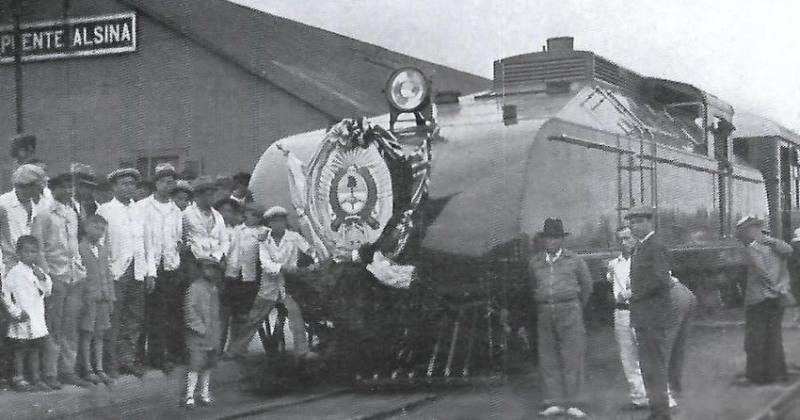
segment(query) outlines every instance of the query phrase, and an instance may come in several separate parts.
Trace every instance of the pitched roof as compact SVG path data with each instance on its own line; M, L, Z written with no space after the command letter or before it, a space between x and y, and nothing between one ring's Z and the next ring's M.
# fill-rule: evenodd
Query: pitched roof
M454 90L467 94L487 89L490 83L488 79L415 58L318 28L235 4L225 0L120 0L126 4L175 30L215 53L242 67L255 76L267 80L334 118L381 114L388 111L383 92L385 81L394 69L404 66L415 66L424 71L433 81L435 91Z

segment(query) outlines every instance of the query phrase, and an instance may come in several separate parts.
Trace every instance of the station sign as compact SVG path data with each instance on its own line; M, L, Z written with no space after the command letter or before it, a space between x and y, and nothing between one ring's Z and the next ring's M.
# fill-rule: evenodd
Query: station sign
M65 20L25 23L20 25L21 60L26 62L52 59L91 56L98 56L131 52L136 50L137 35L136 16L135 11L109 15L72 18ZM2 26L0 30L0 63L14 63L15 37L13 26Z

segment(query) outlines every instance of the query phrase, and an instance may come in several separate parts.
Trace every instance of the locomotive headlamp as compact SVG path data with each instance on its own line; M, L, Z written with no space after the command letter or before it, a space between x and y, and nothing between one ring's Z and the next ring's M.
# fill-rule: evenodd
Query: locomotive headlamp
M402 112L411 112L416 110L427 103L430 93L430 85L422 72L418 69L409 67L399 69L392 73L387 82L386 93L389 103L394 110Z

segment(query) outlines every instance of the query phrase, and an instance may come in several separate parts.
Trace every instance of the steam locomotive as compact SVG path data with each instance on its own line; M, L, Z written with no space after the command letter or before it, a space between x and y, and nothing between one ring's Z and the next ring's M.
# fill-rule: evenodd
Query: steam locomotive
M375 345L382 346L384 370L373 367L374 374L386 378L460 378L472 376L476 369L495 370L507 360L508 335L503 312L513 282L523 278L527 259L537 245L537 233L545 217L560 217L571 231L565 245L585 255L600 285L605 261L614 254L614 233L630 207L647 204L657 208L657 229L673 253L675 275L699 288L712 279L730 283L740 272L741 251L731 236L737 219L749 214L768 219L774 235L787 237L795 210L800 204L799 135L754 115L735 115L732 105L687 83L642 76L589 51L574 51L572 37L550 38L544 51L495 60L493 89L465 97L456 92L431 92L431 83L416 69L398 69L386 85L390 113L369 120L373 126L357 125L359 145L341 152L342 157L359 147L371 157L361 161L341 157L331 174L317 168L324 144L343 143L323 129L281 139L271 144L255 167L251 183L255 199L267 205L293 203L298 211L294 221L317 239L321 250L340 262L322 270L328 281L298 279L297 284L336 284L361 279L334 301L310 293L305 302L327 317L338 317L333 326L350 334L371 323ZM363 268L378 250L396 265L414 265L417 276L409 291L385 286ZM394 321L374 323L383 316ZM405 170L407 183L398 182ZM338 342L357 339L339 336ZM369 289L367 294L351 291Z

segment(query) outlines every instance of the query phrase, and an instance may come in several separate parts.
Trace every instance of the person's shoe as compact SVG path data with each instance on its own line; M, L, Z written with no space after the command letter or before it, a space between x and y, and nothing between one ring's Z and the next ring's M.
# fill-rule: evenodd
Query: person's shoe
M539 412L538 415L541 417L553 417L558 416L565 413L564 409L562 407L556 406L549 406Z
M187 410L191 410L195 409L196 406L194 398L190 398L186 399L183 405Z
M36 392L45 392L53 390L45 383L46 382L40 380L33 383L31 387L31 391Z
M50 388L53 390L59 390L62 388L62 384L54 377L46 377L43 382Z
M102 383L102 382L98 375L94 373L88 373L82 378L86 381L96 385Z
M87 387L91 385L91 383L81 379L78 375L74 373L66 374L61 376L61 383L64 384L74 385L80 387Z
M33 390L33 387L27 380L20 378L12 380L12 387L15 391L20 392L29 392Z
M576 407L570 407L570 408L566 410L566 414L570 417L580 419L588 418L588 414L586 413L582 410Z
M214 405L214 404L213 400L209 397L206 398L202 397L201 397L198 402L198 405L202 407L209 407Z
M112 384L115 380L113 379L103 371L96 371L95 374L100 380L103 384L108 385Z

